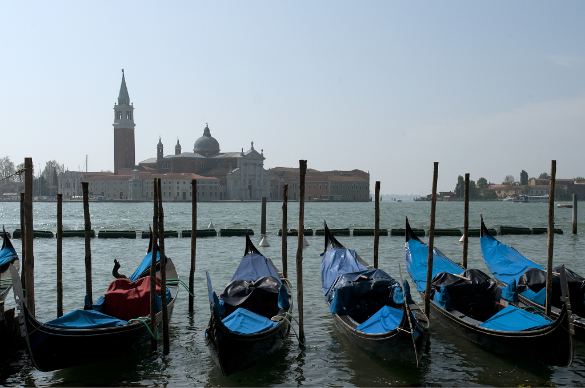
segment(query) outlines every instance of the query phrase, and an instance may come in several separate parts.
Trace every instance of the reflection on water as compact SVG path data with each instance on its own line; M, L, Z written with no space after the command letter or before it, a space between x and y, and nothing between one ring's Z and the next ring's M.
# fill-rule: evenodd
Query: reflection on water
M320 254L323 249L323 237L308 236L310 246L304 249L303 265L306 348L300 349L292 331L288 343L276 354L254 367L228 377L223 376L209 354L203 340L209 312L204 269L212 270L214 284L227 284L243 253L244 237L215 237L198 239L195 284L195 314L188 314L188 295L184 290L180 291L171 322L171 350L169 355L162 355L162 341L158 354L153 354L146 348L129 356L84 366L48 373L35 371L25 354L16 354L9 363L0 363L0 380L5 385L103 386L120 385L132 386L175 385L224 386L351 386L472 385L495 386L540 385L582 385L585 380L585 344L576 343L574 365L568 368L529 365L496 357L460 338L454 336L437 322L431 322L430 346L423 356L420 368L390 365L370 359L354 347L335 327L324 301L320 281ZM93 289L96 296L105 292L110 281L114 257L122 263L121 273L131 273L144 256L149 242L139 239L92 240ZM320 229L325 218L331 228L373 228L374 218L373 203L307 203L305 224L307 228ZM36 239L34 243L37 316L44 321L54 318L56 313L56 239ZM479 227L479 213L483 213L487 224L546 226L547 204L471 203L470 225ZM257 203L203 203L198 206L199 228L206 227L211 220L219 228L252 228L257 234L252 241L259 242L261 204ZM152 219L152 204L91 203L92 226L96 229L146 230ZM82 306L85 287L83 238L70 238L63 241L64 308L66 312ZM585 237L571 235L571 212L555 209L555 223L566 232L555 236L555 263L563 262L578 273L585 274L585 263L581 258L585 248ZM403 228L406 214L414 227L427 227L429 218L430 203L400 203L382 202L381 207L381 228ZM380 268L398 278L398 264L404 262L404 239L399 237L380 237ZM546 235L500 236L502 240L543 265L546 261ZM280 251L281 203L268 203L267 216L268 239L273 246L259 249L281 268ZM173 260L182 279L187 281L190 262L190 239L166 239L166 252ZM191 229L191 216L189 204L165 203L165 230ZM437 228L461 227L463 223L463 204L446 202L437 204ZM35 229L56 230L56 205L51 203L34 203ZM367 261L372 262L373 237L339 237L343 244L357 251ZM64 229L78 229L84 224L82 203L64 203ZM10 232L19 226L19 203L0 203L0 221ZM460 260L462 249L457 237L436 237L435 246L456 261ZM469 266L487 271L481 257L479 239L469 239ZM297 238L288 237L289 279L296 290L295 258ZM288 218L292 228L298 218L298 204L290 202ZM579 227L585 234L585 215L580 215ZM7 309L14 306L13 299L8 298ZM15 240L15 248L20 252L20 240Z

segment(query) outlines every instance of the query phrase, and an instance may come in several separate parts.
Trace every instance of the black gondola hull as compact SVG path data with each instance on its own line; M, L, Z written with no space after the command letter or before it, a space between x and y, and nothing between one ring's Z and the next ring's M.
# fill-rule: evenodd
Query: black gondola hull
M403 321L406 325L400 325L398 329L382 334L371 334L362 332L355 329L355 325L348 316L340 316L337 314L333 314L335 326L342 334L346 336L351 343L367 355L372 358L392 364L399 363L417 365L422 356L425 345L428 340L428 322L421 311L420 316L415 318L418 327L415 330L416 336L414 340L407 321ZM412 304L410 309L420 311L417 306Z
M569 316L564 308L556 321L551 325L543 329L517 332L505 332L485 329L457 317L451 313L443 309L431 300L431 317L438 320L454 334L458 336L463 337L490 352L502 357L533 363L537 363L555 366L570 366L573 359L573 348L572 337L569 332Z
M225 376L247 369L267 358L281 349L288 337L290 330L290 325L285 321L280 322L278 325L271 329L263 332L245 335L240 335L231 333L215 312L209 321L209 325L205 333L206 339L206 344L214 361L220 368Z

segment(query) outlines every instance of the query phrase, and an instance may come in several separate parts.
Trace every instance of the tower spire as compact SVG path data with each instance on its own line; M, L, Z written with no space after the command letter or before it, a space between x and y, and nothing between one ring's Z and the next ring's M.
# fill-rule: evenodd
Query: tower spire
M124 100L128 101L127 104L128 104L130 99L126 84L125 78L124 69L122 69L123 78L122 79L118 100Z

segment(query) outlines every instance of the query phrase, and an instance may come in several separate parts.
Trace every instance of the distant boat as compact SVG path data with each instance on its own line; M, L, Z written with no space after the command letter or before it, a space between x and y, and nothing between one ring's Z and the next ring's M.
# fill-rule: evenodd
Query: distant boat
M397 202L400 203L402 202L402 199L397 199Z
M514 202L514 198L511 196L507 196L504 200L503 198L503 202Z
M558 206L556 207L563 208L573 208L573 205L570 203L560 203L556 205Z
M549 201L549 195L536 196L524 195L520 195L517 199L513 199L513 202L528 203L545 203Z

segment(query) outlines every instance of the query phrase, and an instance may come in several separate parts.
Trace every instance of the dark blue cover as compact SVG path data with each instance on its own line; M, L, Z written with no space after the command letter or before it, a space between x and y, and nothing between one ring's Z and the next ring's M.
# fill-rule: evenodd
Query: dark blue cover
M144 271L148 270L151 265L152 256L152 252L148 252L139 266L135 271L129 278L132 282L138 280L140 276ZM160 254L161 253L157 252L156 262L159 263L160 259Z
M389 306L385 306L363 323L355 329L363 332L373 334L382 334L396 329L402 320L403 315L403 311Z
M18 260L18 256L14 248L10 245L11 246L7 246L0 250L0 267L1 267L8 264L13 262L16 260Z
M533 314L511 305L510 305L478 326L488 329L509 332L540 329L554 323L542 316L537 314Z
M332 248L321 254L322 258L321 267L322 289L324 295L326 296L332 285L341 274L350 273L365 270L368 268L358 262L356 258L355 251L344 248Z
M440 291L434 293L433 300L436 304L442 308L447 311L451 311L452 307L450 303L450 297L446 285L445 287L444 285L440 287Z
M111 327L129 324L127 322L93 310L81 310L77 309L59 318L46 322L45 325L49 326L73 329L90 329Z
M260 254L252 253L243 257L237 269L230 282L236 280L255 281L265 276L272 276L279 282L281 282L277 273L273 266L267 258Z
M507 245L502 243L490 235L484 235L480 240L482 254L485 262L492 273L498 280L507 285L515 279L517 284L520 276L527 270L531 268L546 269L527 258L514 249Z
M270 329L277 325L278 323L243 308L239 308L222 320L223 324L232 332L238 334L250 334L259 332Z
M348 283L357 281L362 276L368 279L385 279L389 280L393 287L397 287L400 288L398 282L385 272L379 269L366 269L360 271L340 274L334 281L325 295L325 300L326 302L333 298L335 293L335 290L344 286Z
M515 303L519 303L519 299L516 285L516 281L514 278L507 286L502 288L501 297L502 298L508 301Z
M290 308L290 298L288 294L288 292L284 284L281 284L280 289L279 287L278 302L278 307L282 309L287 310Z
M407 269L413 280L419 292L424 292L426 289L427 267L428 257L428 246L419 240L412 239L405 243L405 257ZM459 274L464 270L454 263L435 248L433 250L433 263L432 278L443 271L451 274Z

